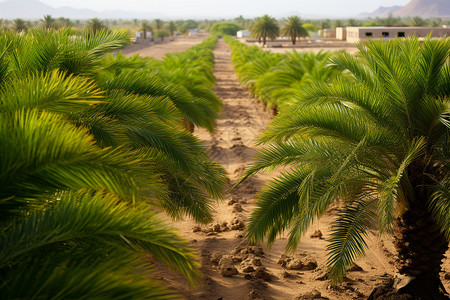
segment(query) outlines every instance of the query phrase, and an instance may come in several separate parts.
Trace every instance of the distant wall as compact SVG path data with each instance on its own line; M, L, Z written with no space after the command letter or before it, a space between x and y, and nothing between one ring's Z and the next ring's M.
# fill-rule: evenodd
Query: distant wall
M364 39L393 39L399 37L406 37L410 36L415 35L419 37L425 37L430 34L434 38L438 38L446 36L450 36L450 28L434 27L368 27L347 27L347 39L346 37L347 42L354 43Z
M342 27L336 27L336 39L341 40L346 40L346 28Z

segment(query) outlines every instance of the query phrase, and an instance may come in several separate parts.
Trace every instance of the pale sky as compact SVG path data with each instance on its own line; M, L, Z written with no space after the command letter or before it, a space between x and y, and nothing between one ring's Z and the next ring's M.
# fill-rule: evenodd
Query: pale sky
M226 17L243 15L245 17L251 17L265 14L276 15L294 13L301 16L315 15L330 16L348 16L357 15L364 12L371 12L381 6L405 5L411 0L296 0L191 0L75 0L40 0L53 7L70 6L78 8L87 8L100 11L103 10L122 10L146 12L155 12L164 14L168 16L197 16Z

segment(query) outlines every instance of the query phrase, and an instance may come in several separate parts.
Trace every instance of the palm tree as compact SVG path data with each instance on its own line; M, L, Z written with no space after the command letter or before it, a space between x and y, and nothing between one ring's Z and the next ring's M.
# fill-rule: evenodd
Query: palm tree
M141 27L143 32L144 38L145 41L147 34L147 32L152 30L152 28L149 22L145 20L141 22Z
M394 292L408 294L421 299L441 299L442 295L439 273L450 236L450 177L448 172L450 155L449 140L450 136L449 115L450 83L449 68L450 40L426 40L422 43L416 37L404 40L366 42L358 45L360 51L359 58L344 52L331 60L333 64L346 70L350 76L314 86L305 91L297 108L276 117L259 141L270 146L259 152L257 162L246 172L246 177L263 170L270 170L278 166L287 167L281 176L271 181L260 196L248 229L250 241L259 241L266 237L271 244L278 235L290 228L287 248L293 250L298 246L300 239L314 218L321 216L333 202L339 201L341 205L329 239L328 258L329 275L336 281L342 279L347 270L366 249L367 229L377 223L381 233L393 233L397 252L396 267L401 279Z
M18 18L13 20L13 25L16 32L20 32L25 31L28 29L28 25L26 21L22 19Z
M164 26L164 21L160 19L155 19L154 22L156 30L159 30L163 28Z
M44 15L43 19L41 19L41 22L44 23L45 28L48 30L51 30L49 29L54 28L55 20L56 19L53 19L51 15Z
M224 169L209 159L199 140L180 126L183 116L173 102L177 101L194 116L202 111L202 99L194 99L188 91L148 72L141 81L142 69L150 68L144 60L107 53L130 42L124 31L87 33L73 40L69 29L50 31L40 29L28 34L6 33L0 37L0 45L4 52L0 57L0 142L8 145L0 148L0 294L9 299L96 298L100 294L109 299L173 299L173 294L162 288L159 281L148 276L152 269L151 262L156 259L182 274L193 284L198 277L198 269L193 250L158 217L153 207L158 206L175 219L188 215L200 222L210 222L213 200L221 197L226 178ZM215 41L210 39L205 47L211 50ZM198 104L189 110L189 103ZM192 73L202 72L193 67ZM206 68L207 62L197 68ZM108 80L117 77L118 81Z
M297 38L306 37L308 36L308 32L302 26L302 20L297 16L293 16L289 17L282 30L282 34L290 37L293 45L295 45Z
M172 37L174 37L174 33L176 29L176 25L174 21L170 21L168 24L168 28L170 35L170 37L174 38Z
M256 19L251 27L251 33L252 37L256 38L261 42L262 39L263 47L266 43L267 38L274 39L278 36L279 32L279 27L275 18L271 17L267 14L262 17Z
M164 41L164 38L169 36L169 32L166 30L159 30L156 32L156 36L154 36L161 39L161 41Z
M102 23L104 22L97 18L92 18L94 19L89 20L87 24L89 29L92 30L92 31L94 34L103 29L107 27Z

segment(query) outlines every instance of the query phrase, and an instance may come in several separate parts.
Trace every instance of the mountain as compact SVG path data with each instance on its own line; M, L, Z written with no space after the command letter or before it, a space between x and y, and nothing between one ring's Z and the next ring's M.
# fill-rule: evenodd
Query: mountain
M450 17L450 0L413 0L405 6L395 12L394 15L402 17L411 16L419 16L424 18L433 17Z
M359 15L362 17L386 17L390 15L402 17L415 16L419 16L423 18L436 17L450 17L450 0L412 0L405 6L381 7L371 13L366 13Z
M0 2L0 18L7 19L23 18L24 19L39 19L48 14L56 18L61 17L76 19L106 18L115 19L131 19L135 18L142 19L165 18L163 14L148 12L118 11L107 11L99 12L87 9L78 9L70 7L60 7L58 8L52 7L38 0L7 0L9 1Z
M383 7L380 7L376 10L370 13L366 13L360 14L360 17L386 17L392 14L392 15L398 10L402 8L402 6L395 6L387 7L381 6Z

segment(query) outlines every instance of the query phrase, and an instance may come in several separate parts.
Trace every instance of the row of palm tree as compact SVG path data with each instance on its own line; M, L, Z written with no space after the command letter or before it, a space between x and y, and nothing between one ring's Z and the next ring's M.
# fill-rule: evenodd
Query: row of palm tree
M0 231L0 294L7 299L170 299L177 296L164 288L162 283L152 277L153 261L158 260L182 274L194 285L199 276L198 265L194 251L159 215L156 208L173 218L188 216L201 223L210 222L213 202L222 197L226 178L223 168L208 158L200 140L185 129L184 119L213 130L213 121L201 121L198 115L211 108L211 69L210 58L215 39L209 39L184 57L201 61L184 76L170 74L180 72L180 66L162 61L157 71L152 70L155 62L137 57L113 56L110 52L129 43L129 36L121 31L113 32L101 30L94 34L90 31L74 38L68 29L57 30L35 29L25 34L6 32L0 38L0 141L0 212L2 216ZM196 84L191 91L187 85L191 80ZM215 103L215 110L220 109L220 104Z
M251 217L247 235L252 242L267 240L270 245L285 231L289 231L287 250L295 250L314 219L323 215L332 204L338 203L339 208L328 241L328 275L335 282L342 280L347 271L367 250L367 239L369 230L376 228L383 234L393 234L397 253L395 263L399 276L391 288L396 294L409 294L411 299L447 299L439 275L443 258L448 247L450 236L450 124L450 39L419 41L417 37L387 41L364 41L357 45L359 52L356 56L341 52L330 59L330 65L344 70L346 75L332 78L329 82L318 81L304 86L304 92L290 109L278 115L259 138L259 143L266 146L257 154L257 160L246 172L243 180L259 172L281 168L281 175L269 182L259 197L256 208ZM389 294L384 299L390 299L395 295Z
M277 20L267 14L261 17L256 18L250 26L251 35L264 45L266 45L267 39L275 40L280 34L280 28ZM303 23L302 20L297 16L290 16L283 25L281 32L282 35L290 37L293 45L297 44L296 43L297 39L307 37L308 33L306 29L302 27Z
M303 92L304 87L317 82L326 82L343 74L339 68L328 66L328 60L334 54L331 52L325 52L321 51L317 53L309 52L298 52L294 51L283 54L272 53L261 49L255 46L248 46L240 42L229 37L224 37L232 49L232 62L238 78L242 84L249 87L252 95L257 97L261 101L271 108L277 111L289 110L291 105L296 106L296 102Z
M142 29L144 36L145 40L147 36L147 32L150 32L154 30L155 36L155 37L160 38L162 40L167 37L173 37L175 33L176 27L176 25L174 21L170 21L166 24L163 20L159 19L155 19L153 22L153 26L148 20L143 20L141 23L141 31Z

